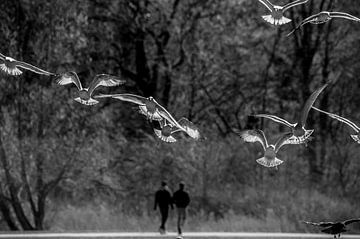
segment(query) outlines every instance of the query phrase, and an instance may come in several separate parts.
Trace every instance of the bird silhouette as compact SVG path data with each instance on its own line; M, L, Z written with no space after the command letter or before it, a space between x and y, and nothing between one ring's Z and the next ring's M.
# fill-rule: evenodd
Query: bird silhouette
M302 221L307 224L321 227L325 227L325 229L321 230L321 231L325 233L334 235L334 238L340 238L340 234L347 231L346 225L356 222L360 222L360 218L356 218L358 219L352 219L344 221L336 222L314 222Z
M39 68L24 62L16 60L10 57L4 55L0 53L0 69L7 74L17 76L22 74L23 72L19 69L23 69L31 71L37 74L51 76L56 74L41 69Z
M297 123L291 123L287 121L286 120L274 115L264 114L257 114L252 116L256 117L260 117L267 118L287 126L292 129L293 136L287 140L286 144L297 144L306 143L310 138L310 137L314 130L313 129L309 130L305 129L306 119L307 121L309 111L319 95L328 85L329 84L325 84L312 93L305 103L300 114L300 116Z
M360 144L360 126L359 128L356 124L349 120L345 118L338 115L321 110L313 106L312 105L313 110L314 108L315 110L325 114L332 118L344 123L353 129L356 133L357 134L354 134L350 135L352 139L356 142Z
M264 156L256 160L257 163L266 167L276 167L283 163L283 161L277 158L277 154L281 147L285 145L287 140L292 136L292 133L290 132L283 134L280 136L274 146L273 144L269 145L265 135L263 131L258 129L252 130L239 131L238 129L233 129L233 131L239 135L245 142L248 142L253 143L258 142L262 145L264 152Z
M271 14L269 15L262 16L263 19L271 24L276 25L282 25L290 22L292 21L288 18L284 17L284 12L293 7L298 5L307 3L310 0L299 0L291 2L283 6L273 5L270 1L266 0L257 0L260 2L264 5L270 10Z
M350 20L360 22L360 19L347 13L339 12L333 12L323 11L319 13L318 13L307 18L300 22L300 24L295 27L291 32L286 35L289 36L299 29L301 27L308 23L315 24L320 24L325 23L329 21L334 18L341 18Z
M97 74L89 85L89 88L83 88L83 87L76 72L71 71L69 72L63 73L57 76L56 78L56 82L60 85L75 84L77 88L79 93L79 97L75 98L74 100L82 104L87 105L94 105L100 102L92 98L92 95L95 89L101 86L105 86L108 87L120 85L125 83L126 81L121 79L118 77L105 74Z

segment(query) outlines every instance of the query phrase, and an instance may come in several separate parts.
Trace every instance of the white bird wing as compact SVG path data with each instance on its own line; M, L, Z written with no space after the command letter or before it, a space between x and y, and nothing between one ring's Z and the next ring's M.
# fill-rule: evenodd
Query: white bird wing
M349 120L345 118L335 114L324 111L313 106L312 105L313 110L314 108L315 110L325 114L332 118L337 120L346 124L350 127L357 133L359 133L360 131L360 126L359 128L356 124Z
M282 10L283 12L289 9L290 8L294 7L298 5L307 3L309 0L298 0L291 2L283 6L283 10Z
M258 129L252 130L248 130L240 131L237 129L233 129L233 131L239 135L245 142L256 143L254 142L259 142L262 146L264 150L265 151L268 146L268 144L267 140L263 131Z
M312 106L316 100L317 98L320 94L328 85L329 84L325 84L320 87L314 92L312 93L305 103L301 112L299 121L297 122L299 123L303 126L305 126L308 115L309 112Z
M100 74L96 75L92 82L90 84L88 90L89 94L91 95L96 88L100 86L104 86L108 87L117 86L125 83L126 81L120 78L120 77L108 75L106 74Z
M15 62L16 66L33 72L39 74L46 75L48 76L55 75L55 74L41 69L30 64L20 61L15 60Z
M201 135L200 134L199 128L194 124L186 118L184 117L177 122L185 129L185 132L191 137L195 139L200 139Z
M274 10L274 6L270 1L266 0L258 0L258 1L268 8L271 12Z
M0 54L0 60L3 60L4 61L6 57L6 56L1 53Z
M293 136L293 133L292 132L288 132L288 133L283 134L277 141L275 145L275 152L277 153L280 149L283 146L287 144L287 140Z
M350 14L341 12L330 12L330 17L335 18L342 18L355 21L360 22L360 18L358 18Z
M172 115L161 105L154 99L151 100L156 104L156 105L158 112L159 113L161 117L165 118L171 125L179 128L183 130L184 131L186 131Z
M59 75L59 76L55 78L55 81L60 85L65 85L70 84L72 83L76 85L79 91L83 89L82 85L80 81L76 72L70 71L72 72L67 72Z
M269 119L282 124L287 126L291 128L295 126L296 125L289 122L284 119L281 118L274 115L264 114L257 114L252 116L256 117L260 117Z
M142 105L146 105L146 103L148 100L147 98L140 96L132 94L100 94L93 97L96 98L114 98L122 101L129 102L139 105L144 106Z

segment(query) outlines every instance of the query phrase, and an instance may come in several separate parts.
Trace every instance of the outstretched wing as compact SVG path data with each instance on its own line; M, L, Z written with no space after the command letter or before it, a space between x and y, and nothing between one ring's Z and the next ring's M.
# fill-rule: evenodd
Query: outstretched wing
M156 107L161 117L165 118L172 126L175 126L184 130L185 131L179 123L180 122L176 121L174 117L161 105L154 99L153 98L151 99L156 105Z
M283 134L277 141L275 145L275 152L277 153L280 149L283 146L287 144L287 140L293 136L293 133L292 132L288 132L288 133Z
M6 57L6 56L1 53L0 54L0 60L3 60L4 61Z
M316 226L327 227L331 226L335 224L334 222L318 222L316 223L314 222L302 221L307 224Z
M48 76L55 75L55 74L41 69L30 64L20 61L17 61L17 59L15 62L16 66L33 72L39 74L46 75Z
M339 12L330 12L330 17L333 18L342 18L355 21L360 22L360 19L354 16L347 13Z
M246 142L254 143L257 142L261 143L262 146L265 151L268 146L268 143L264 133L263 131L258 129L253 130L249 130L239 131L238 129L234 129L232 130L236 133Z
M198 140L199 139L201 138L200 132L198 127L186 118L182 117L178 122L185 130L186 133L191 137Z
M321 110L313 106L312 105L313 110L314 108L315 110L328 115L330 117L337 120L342 122L346 124L352 128L352 129L358 133L360 132L360 126L359 128L356 124L349 120L345 118L338 115Z
M80 81L76 72L71 71L69 72L63 73L56 77L55 80L57 84L61 85L65 85L73 83L76 85L79 91L83 89Z
M320 13L310 16L302 21L289 33L288 32L287 37L289 37L291 35L301 27L304 25L314 21L315 20L322 14L320 11Z
M256 117L260 117L270 119L274 121L282 124L287 126L291 128L295 126L296 125L289 122L284 119L281 118L274 115L264 114L257 114L252 116Z
M282 10L283 12L289 9L290 8L294 7L298 5L307 3L309 0L298 0L291 2L283 6L283 10Z
M357 219L350 219L343 222L346 226L347 225L355 222L360 222L360 218L355 218Z
M96 98L114 98L122 101L129 102L139 105L146 105L146 102L149 100L146 98L141 96L130 94L100 94L93 97Z
M90 84L88 90L89 94L91 95L96 88L100 86L104 86L109 87L120 85L125 83L126 81L118 77L105 74L100 74L96 75L92 82Z
M258 0L258 1L268 8L271 12L274 10L274 6L270 1L266 0Z
M325 84L319 88L314 92L312 93L305 103L305 104L300 115L300 118L299 123L303 126L305 126L306 120L308 116L308 114L312 106L316 100L317 98L320 94L328 85L329 84Z

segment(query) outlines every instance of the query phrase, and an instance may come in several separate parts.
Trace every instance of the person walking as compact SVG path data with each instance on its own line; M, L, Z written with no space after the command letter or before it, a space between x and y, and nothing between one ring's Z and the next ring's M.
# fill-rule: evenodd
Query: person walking
M160 211L161 217L161 224L159 230L160 234L165 234L166 230L165 226L168 216L169 210L169 206L173 209L172 199L170 190L165 181L161 181L161 188L157 191L156 191L155 195L154 210L156 210L158 206Z
M182 239L182 228L185 222L186 218L186 209L190 202L190 198L188 193L184 190L185 186L186 185L182 182L179 183L179 188L173 195L173 203L176 205L178 217L177 219L178 239Z

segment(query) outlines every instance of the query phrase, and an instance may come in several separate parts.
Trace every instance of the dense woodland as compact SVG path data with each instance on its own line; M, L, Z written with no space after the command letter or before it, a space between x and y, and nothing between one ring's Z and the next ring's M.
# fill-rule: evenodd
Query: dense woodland
M357 0L312 0L308 3L291 9L286 13L294 22L281 27L275 27L264 22L261 16L267 14L267 9L256 0L45 0L0 0L0 52L56 73L76 71L84 85L88 84L96 74L104 73L121 76L128 82L123 86L98 89L98 93L130 93L154 97L177 118L186 116L200 128L207 140L194 141L179 133L177 143L169 144L161 141L153 134L152 125L130 104L109 98L94 106L84 106L74 101L77 89L73 86L58 86L53 78L26 72L19 77L0 74L1 115L0 120L0 223L2 230L48 230L95 229L91 227L60 226L59 220L69 221L63 211L83 212L72 216L72 220L84 220L84 210L95 211L100 207L119 215L130 215L140 222L146 218L152 222L151 227L156 231L158 224L151 218L158 215L152 210L154 193L162 180L167 180L174 191L179 181L184 180L192 198L188 217L207 223L240 218L244 221L259 220L265 224L270 217L282 226L267 230L296 231L310 231L314 229L302 225L301 220L339 220L360 216L360 147L350 137L351 129L343 124L315 111L311 111L307 127L315 129L312 140L307 147L290 145L281 149L278 157L286 162L276 170L263 167L254 161L262 154L260 145L243 143L231 129L263 129L271 142L288 129L268 120L259 120L249 115L257 113L272 113L294 122L303 104L314 89L328 81L332 81L315 103L317 107L349 118L360 125L360 23L337 19L321 25L307 25L290 37L285 36L299 21L321 10L343 11L360 17L360 6ZM273 0L274 3L283 4L288 0ZM260 230L249 223L248 230ZM353 225L352 231L360 230L359 225ZM97 229L119 229L106 226Z

